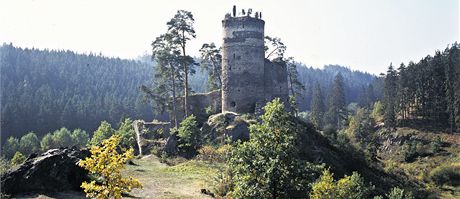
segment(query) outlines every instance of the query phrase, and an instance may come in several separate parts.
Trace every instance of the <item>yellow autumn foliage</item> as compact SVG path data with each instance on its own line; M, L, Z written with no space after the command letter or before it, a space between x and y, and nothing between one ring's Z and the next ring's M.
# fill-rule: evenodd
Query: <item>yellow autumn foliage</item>
M100 199L111 198L122 198L122 193L130 192L134 188L142 188L142 184L136 179L129 177L124 179L121 172L124 167L126 162L134 158L134 152L132 148L127 150L123 150L122 154L118 153L117 149L120 143L121 138L117 135L113 135L109 139L103 140L101 146L91 146L90 153L91 151L91 156L86 158L85 160L81 160L78 164L82 167L89 171L90 174L94 175L97 179L90 182L83 182L81 186L84 190L87 197Z

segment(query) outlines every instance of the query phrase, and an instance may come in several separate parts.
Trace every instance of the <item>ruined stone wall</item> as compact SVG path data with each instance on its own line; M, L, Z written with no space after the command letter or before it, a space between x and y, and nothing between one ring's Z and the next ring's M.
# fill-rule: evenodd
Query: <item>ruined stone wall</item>
M243 113L253 113L255 109L255 104L264 99L264 22L263 20L246 16L241 17L227 17L222 21L223 29L223 49L222 72L222 110Z
M288 87L287 72L287 68L286 63L282 61L278 61L272 62L265 58L264 73L264 86L265 100L270 101L274 99L274 98L278 98L287 105L288 99Z
M214 114L222 112L221 97L221 92L220 90L217 90L206 93L199 93L188 96L189 109L189 113L194 115L199 123L205 122L207 120L209 115L206 113L205 109L209 107L211 108L211 114ZM178 111L178 115L179 121L184 116L182 111ZM180 105L184 104L183 103L183 99L182 97L178 99ZM180 110L183 110L181 106Z

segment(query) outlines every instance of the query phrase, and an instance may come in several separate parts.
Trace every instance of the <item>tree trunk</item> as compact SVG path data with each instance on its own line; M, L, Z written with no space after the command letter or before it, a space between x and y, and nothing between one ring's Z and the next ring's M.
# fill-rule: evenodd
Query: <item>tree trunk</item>
M173 114L175 127L178 128L177 112L176 99L176 93L175 76L175 72L174 68L170 65L170 66L172 70L172 75L171 73L173 88L172 92L173 98L172 102L173 106Z
M182 36L183 42L181 46L182 47L183 57L182 63L183 65L185 78L184 79L184 92L185 90L184 97L184 111L185 117L188 117L188 65L186 64L185 57L186 56L185 49L185 33L186 32L182 31Z

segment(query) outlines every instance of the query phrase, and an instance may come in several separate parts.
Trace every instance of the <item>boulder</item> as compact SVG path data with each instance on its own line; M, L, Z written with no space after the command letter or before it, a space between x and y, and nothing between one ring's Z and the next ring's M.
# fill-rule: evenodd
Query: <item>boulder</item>
M89 156L90 152L87 150L79 150L75 148L62 148L60 149L52 149L40 155L31 156L22 164L6 172L1 178L2 193L14 195L21 193L44 193L64 191L74 190L75 191L81 191L80 184L87 179L87 171L77 165L78 161Z
M226 138L224 137L230 137L234 141L240 140L245 141L249 140L249 124L257 122L255 121L245 119L240 115L236 113L232 112L225 112L210 116L207 122L202 125L201 131L205 134L205 139L213 141L214 140L221 140Z

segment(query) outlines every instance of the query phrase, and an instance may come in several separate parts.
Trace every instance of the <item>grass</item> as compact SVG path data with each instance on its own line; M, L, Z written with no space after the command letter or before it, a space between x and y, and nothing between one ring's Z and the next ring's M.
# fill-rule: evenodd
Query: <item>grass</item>
M158 158L154 156L147 156L141 159L134 160L135 165L128 165L124 172L124 176L131 176L138 179L142 183L144 187L143 189L133 190L130 195L134 197L149 198L209 198L205 195L201 194L201 189L207 189L209 190L212 183L211 180L218 170L223 165L208 163L196 160L191 160L185 161L173 166L169 166L160 162Z

